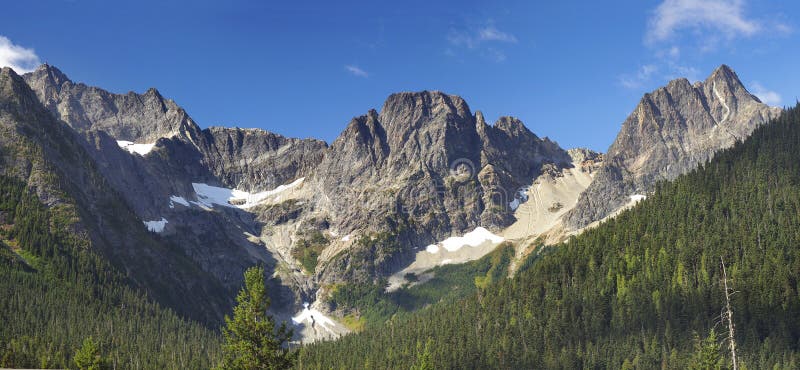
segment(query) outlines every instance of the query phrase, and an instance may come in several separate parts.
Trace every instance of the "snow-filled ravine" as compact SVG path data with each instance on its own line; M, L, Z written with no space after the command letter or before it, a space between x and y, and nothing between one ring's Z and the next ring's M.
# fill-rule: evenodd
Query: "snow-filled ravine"
M273 190L251 193L242 190L217 187L201 183L192 183L193 188L197 196L198 201L193 203L204 208L212 208L216 205L244 209L250 208L258 204L271 197L276 196L285 191L299 185L303 182L304 178L299 178L291 183L279 186ZM176 200L171 198L174 203Z
M335 325L333 320L329 318L317 310L309 307L309 303L305 302L303 306L305 307L298 315L292 318L294 325L305 324L315 328L318 325L330 333L334 335L333 326Z
M186 207L190 207L190 203L185 198L178 196L174 195L170 197L170 202L169 206L170 208L174 208L175 204L176 203L180 204Z
M310 304L307 302L303 304L304 308L296 316L292 317L292 323L299 327L299 331L296 330L303 342L311 342L321 340L334 339L351 331L343 325L328 317L318 310L314 308L318 303Z
M143 221L144 224L148 229L150 231L159 233L163 231L165 227L168 222L165 218L162 217L161 220L145 221Z
M140 144L134 143L130 141L118 140L117 143L121 148L131 153L135 153L143 156L150 152L154 148L155 143L144 144Z

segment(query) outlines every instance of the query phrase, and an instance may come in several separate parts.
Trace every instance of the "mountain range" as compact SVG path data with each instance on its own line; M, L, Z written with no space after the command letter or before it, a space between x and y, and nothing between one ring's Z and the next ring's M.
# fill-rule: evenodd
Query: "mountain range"
M259 129L217 127L201 128L178 104L151 88L144 93L117 94L72 81L54 66L44 65L22 76L5 67L0 74L0 174L21 180L48 208L68 207L76 212L70 228L125 276L129 284L183 316L217 326L231 305L245 269L257 263L266 266L273 313L285 321L296 318L299 337L310 340L339 335L349 330L335 320L358 312L358 308L332 304L330 297L343 287L366 284L391 285L389 289L423 283L411 279L438 265L463 263L486 255L504 240L512 241L517 259L581 233L650 195L659 182L675 179L711 159L715 153L747 138L757 127L779 116L783 109L767 106L750 94L730 67L721 65L704 81L675 80L641 98L606 154L578 148L561 148L555 141L537 136L515 117L501 117L491 125L462 98L436 91L406 92L389 95L379 111L372 110L352 119L334 141L289 138ZM308 310L335 318L315 327L302 314Z

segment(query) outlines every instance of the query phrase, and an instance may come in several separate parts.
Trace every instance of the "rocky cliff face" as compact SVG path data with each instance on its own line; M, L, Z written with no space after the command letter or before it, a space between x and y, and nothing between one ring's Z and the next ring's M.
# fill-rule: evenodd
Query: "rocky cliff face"
M163 98L157 90L151 88L143 94L114 94L99 88L73 82L56 67L44 64L33 72L24 75L25 80L52 114L80 133L95 136L101 131L117 141L128 141L140 144L154 144L156 148L170 145L195 147L189 150L200 156L182 165L197 167L184 170L193 176L207 171L226 186L253 191L269 189L303 176L318 163L326 146L323 141L311 139L291 139L262 130L249 130L215 127L202 130L185 111L172 100ZM206 180L207 176L201 175L197 180Z
M312 173L321 160L327 144L321 140L288 138L259 129L248 129L217 127L212 127L203 131L207 142L213 145L204 152L205 160L210 170L225 184L231 187L253 191L260 191L272 189Z
M765 105L747 91L733 70L724 65L717 69L704 81L692 84L686 79L673 80L666 86L645 95L634 111L625 121L620 132L608 151L603 168L599 172L590 186L581 196L576 207L565 216L565 223L570 228L579 229L610 214L615 210L629 202L632 195L646 195L658 180L670 180L695 168L712 157L715 152L749 136L756 127L775 117L780 113L780 109Z
M222 188L254 192L271 189L304 176L319 162L326 147L323 141L291 139L264 131L220 128L201 129L184 110L152 89L141 95L133 93L119 95L97 88L74 83L55 67L45 65L24 77L51 114L66 124L116 195L134 211L140 223L161 221L165 224L158 232L167 243L175 246L202 271L213 276L217 284L226 288L224 298L230 298L241 285L242 271L255 263L275 267L278 263L276 257L256 236L260 235L263 224L252 213L233 207L210 208L202 205L194 184L206 184ZM282 282L276 280L270 290L276 303L290 310L299 298L291 290L301 293L304 282L295 282L287 280ZM124 149L118 143L121 139L152 148L138 153Z
M48 206L59 209L60 214L70 215L75 239L85 240L92 249L104 256L126 274L131 284L148 292L154 298L187 316L206 322L218 322L221 315L226 312L231 302L230 295L219 281L203 271L197 264L168 242L149 232L121 194L114 189L88 151L82 137L52 116L25 82L8 67L0 70L0 173L20 179ZM103 138L99 137L98 142L102 145Z
M38 95L42 104L55 115L79 131L102 130L118 140L137 142L152 142L161 137L167 136L177 131L181 124L190 120L187 114L171 100L164 99L157 90L151 88L144 94L129 93L125 94L113 94L101 89L73 82L57 68L44 64L35 71L24 76L26 81Z
M546 164L563 167L570 163L569 155L554 143L533 134L517 119L503 116L493 127L486 124L480 111L473 115L465 101L459 97L436 92L425 92L393 94L387 99L379 113L374 110L352 120L343 133L332 144L314 175L313 182L318 189L317 204L326 211L332 230L342 234L387 231L395 235L402 246L390 253L389 246L369 244L360 247L377 249L378 263L373 274L386 274L402 266L414 249L456 234L461 234L480 225L496 231L513 222L513 211L509 206L520 187L529 185ZM343 271L357 272L362 268L350 259L350 253L331 263L323 272L323 280L350 279L341 275Z

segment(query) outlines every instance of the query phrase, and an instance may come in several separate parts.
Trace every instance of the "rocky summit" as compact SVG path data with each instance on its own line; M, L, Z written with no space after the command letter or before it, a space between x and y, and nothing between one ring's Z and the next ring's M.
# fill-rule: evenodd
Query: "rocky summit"
M565 224L572 229L578 229L602 219L634 199L651 191L657 181L670 180L693 169L710 159L716 152L748 137L756 127L779 115L782 110L762 103L758 98L748 92L732 69L722 64L706 80L693 83L684 78L671 81L665 86L645 95L634 110L623 123L620 131L605 157L605 163L590 186L581 196L576 207L565 216Z

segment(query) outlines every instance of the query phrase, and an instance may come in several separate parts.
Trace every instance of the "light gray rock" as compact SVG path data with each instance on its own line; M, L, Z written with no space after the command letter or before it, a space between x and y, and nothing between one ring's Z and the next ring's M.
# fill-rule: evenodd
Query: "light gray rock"
M81 144L116 195L133 210L141 220L169 220L160 236L191 259L200 269L214 277L220 285L228 289L226 298L231 298L241 285L243 270L258 263L273 268L277 263L263 245L253 243L246 234L259 235L263 226L253 214L234 208L217 207L212 211L205 211L194 205L187 207L171 201L170 196L179 196L190 201L195 199L192 183L204 183L216 186L253 191L269 190L306 175L320 160L327 144L318 140L289 139L266 131L219 128L201 129L184 110L152 89L143 94L113 94L102 89L74 83L55 67L45 65L23 77L50 112L73 129ZM293 312L293 307L301 299L282 284L273 284L270 290L277 307L283 306ZM145 155L133 154L119 147L117 140L155 143L153 150Z
M423 91L415 93L400 93L389 96L379 113L373 110L352 120L345 130L331 145L312 180L319 189L317 204L328 213L332 227L345 233L355 230L391 233L401 245L356 245L351 253L343 254L322 272L322 281L352 280L387 275L411 261L415 248L483 226L496 231L514 222L513 213L508 204L521 186L529 186L545 164L567 166L571 162L568 154L548 139L540 139L515 118L502 117L492 127L486 124L480 111L473 115L465 101L459 97L438 92ZM352 258L360 247L369 248L371 259L368 263Z
M716 151L732 146L737 140L743 140L750 135L755 128L780 114L781 109L767 106L747 91L734 72L727 66L721 65L705 81L692 84L684 78L673 80L668 85L645 95L631 115L625 120L618 135L606 154L605 163L590 186L581 196L576 207L566 215L565 222L568 227L578 229L603 218L628 202L632 194L647 194L659 180L670 180L693 169L710 159Z

